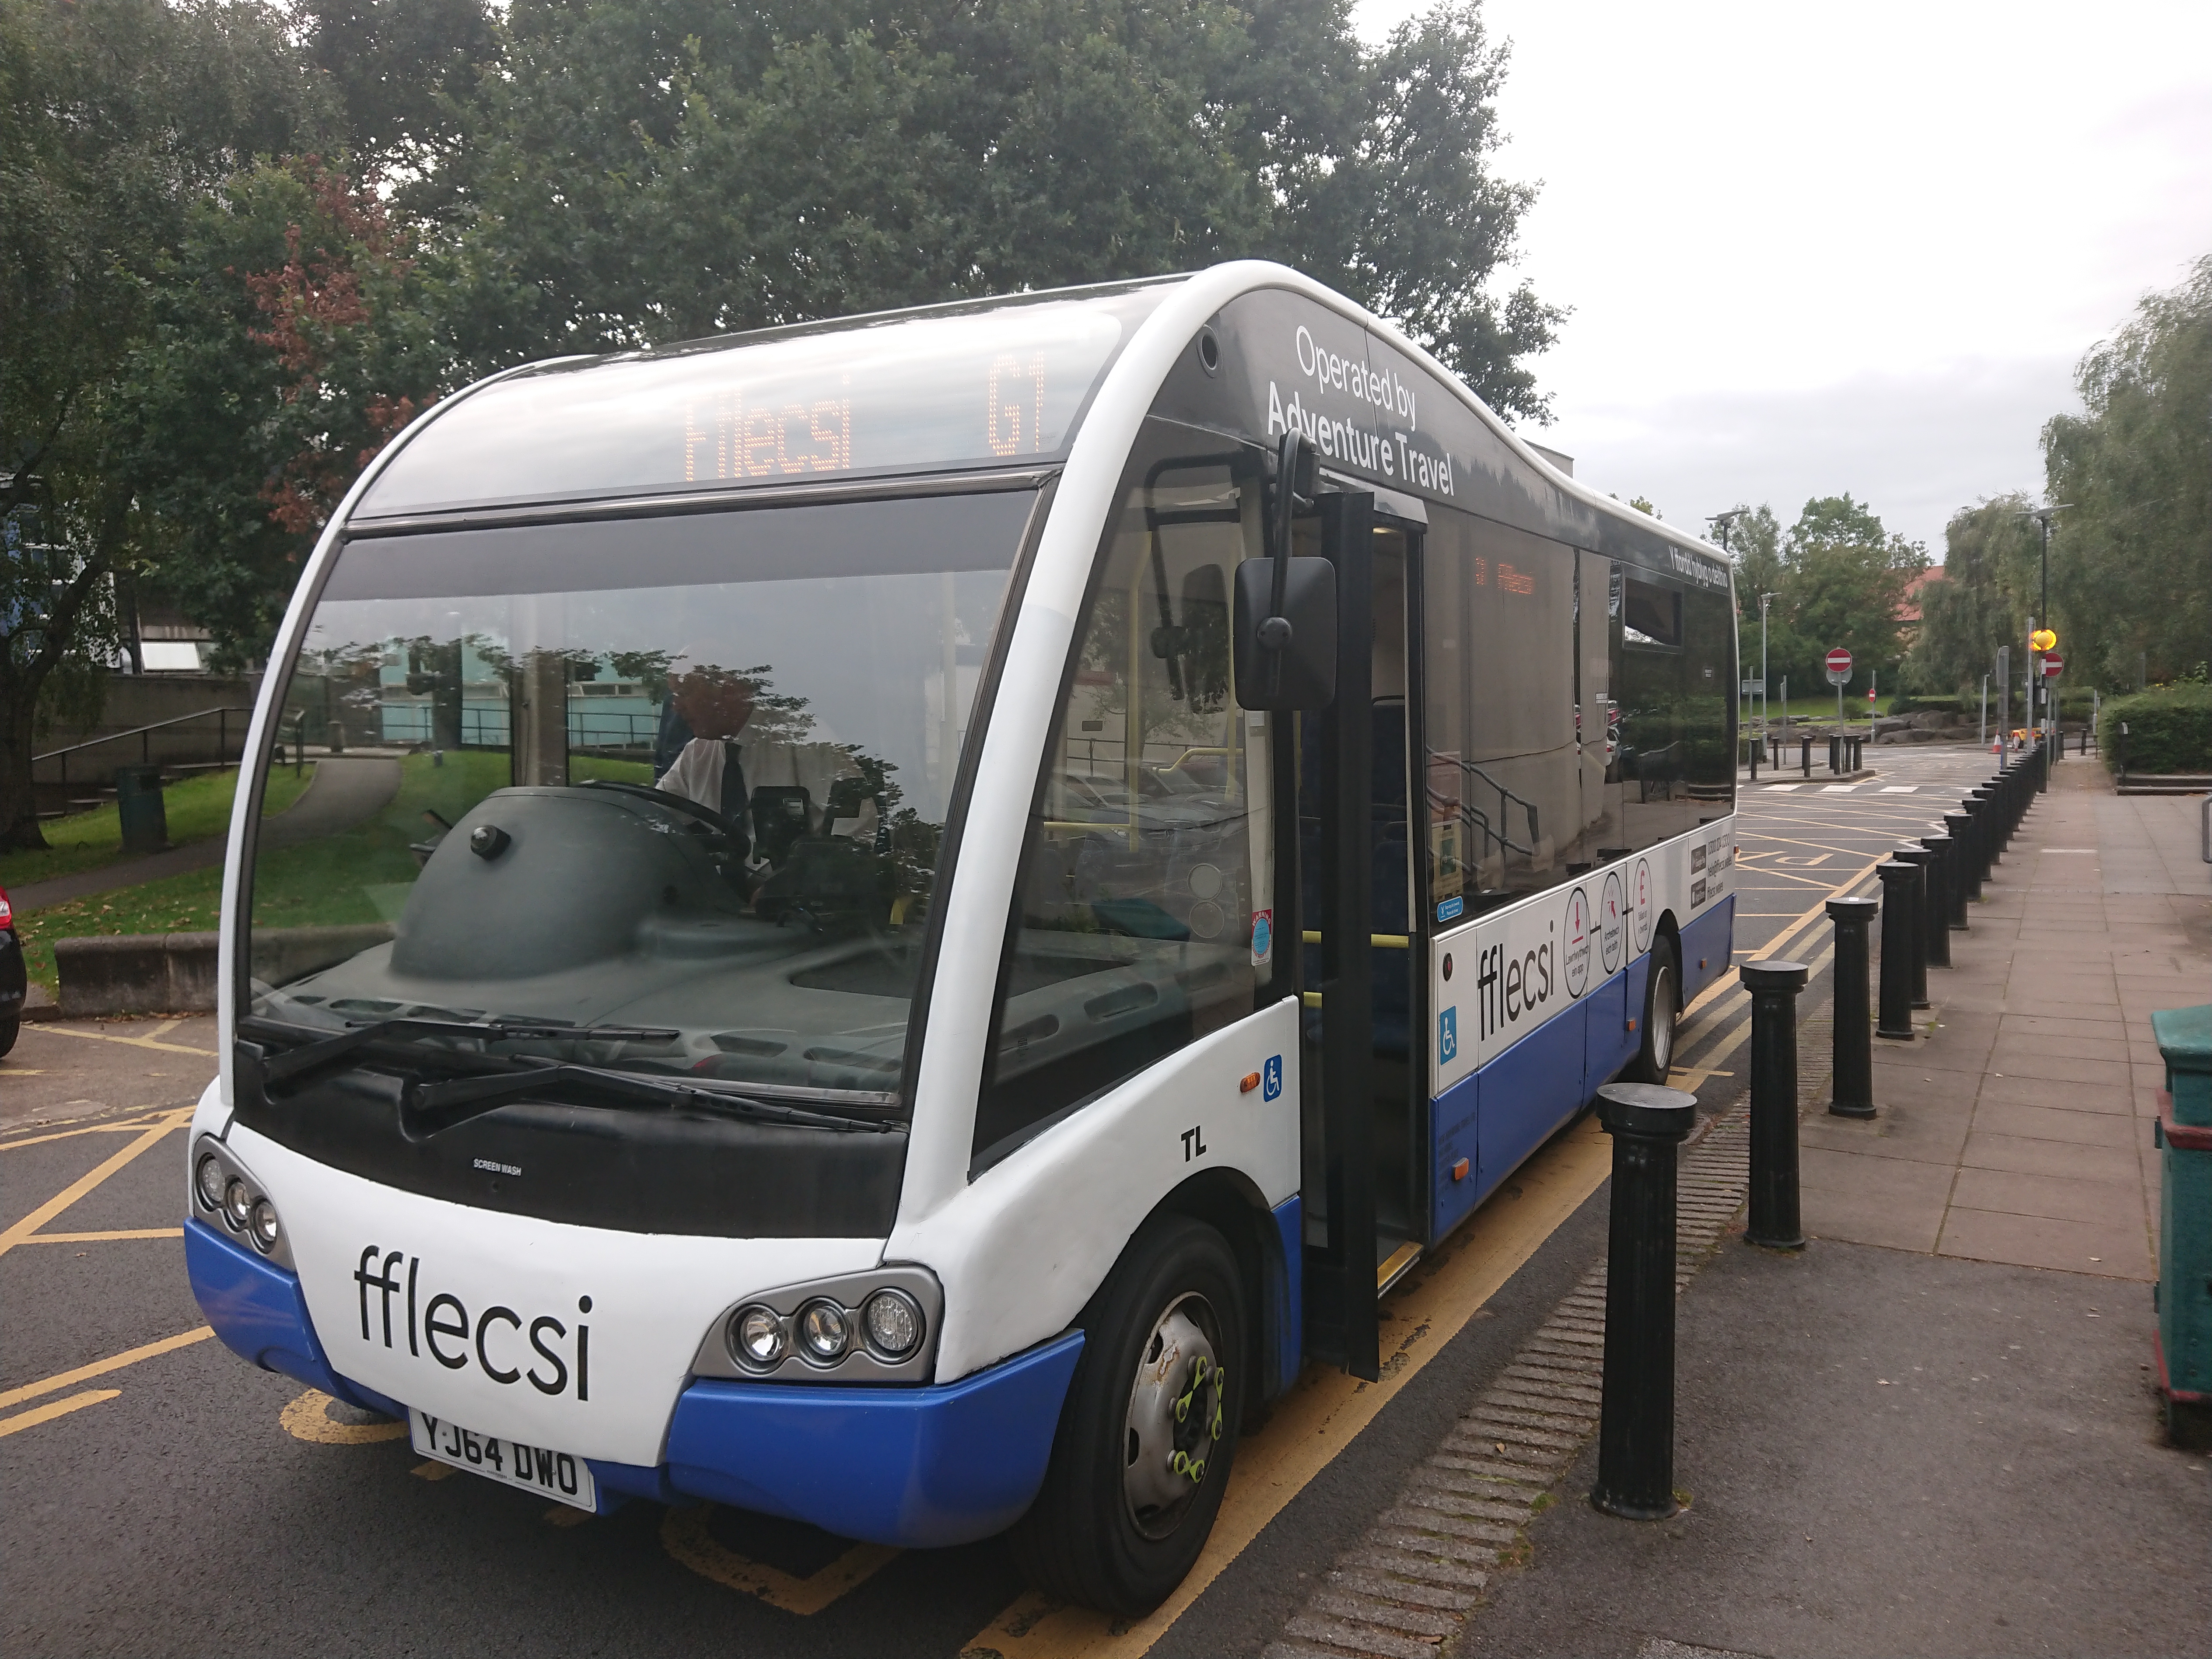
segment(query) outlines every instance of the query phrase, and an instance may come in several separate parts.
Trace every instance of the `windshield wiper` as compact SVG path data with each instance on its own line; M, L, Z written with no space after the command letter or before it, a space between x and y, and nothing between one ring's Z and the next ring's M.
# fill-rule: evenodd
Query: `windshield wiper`
M416 1035L471 1037L489 1042L523 1040L572 1040L663 1042L677 1040L682 1033L675 1029L611 1025L567 1025L510 1021L461 1021L422 1018L398 1017L362 1025L332 1036L303 1042L263 1060L263 1074L269 1084L281 1083L391 1036ZM250 1022L253 1035L273 1026L289 1037L295 1035L300 1028L276 1026L275 1022L257 1019Z
M688 1106L735 1114L757 1121L848 1133L883 1133L894 1126L884 1121L806 1110L684 1082L569 1062L555 1062L517 1071L431 1083L410 1083L403 1097L402 1113L411 1134L430 1137L497 1108L504 1100L564 1081L589 1083L593 1088L666 1107Z

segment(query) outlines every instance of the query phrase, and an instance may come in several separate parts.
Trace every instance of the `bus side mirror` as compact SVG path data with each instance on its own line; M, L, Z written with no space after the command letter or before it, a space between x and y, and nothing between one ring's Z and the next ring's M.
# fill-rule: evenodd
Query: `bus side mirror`
M1237 568L1233 617L1236 690L1238 704L1250 710L1318 710L1333 702L1335 688L1336 628L1335 571L1328 559L1291 556L1294 513L1316 489L1317 458L1310 443L1297 433L1285 433L1279 447L1266 558L1244 562Z
M1336 665L1336 579L1334 563L1318 556L1284 560L1285 579L1277 600L1275 560L1249 560L1237 566L1234 602L1237 702L1248 710L1319 710L1334 701ZM1270 636L1280 636L1280 643L1270 645ZM1269 629L1270 621L1284 626Z

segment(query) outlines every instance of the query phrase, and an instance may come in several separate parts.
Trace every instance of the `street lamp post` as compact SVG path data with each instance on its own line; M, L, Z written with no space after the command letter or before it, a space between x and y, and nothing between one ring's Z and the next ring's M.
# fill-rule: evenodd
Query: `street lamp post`
M2019 515L2030 517L2039 523L2041 541L2040 585L2038 617L2041 627L2051 627L2048 591L2048 554L2052 521L2057 513L2068 509L2071 504L2055 504L2035 509L2021 509ZM2041 679L2039 653L2031 647L2028 659L2031 722L2041 734L2044 726L2051 720L2048 687L2038 687ZM2042 718L2035 718L2039 706ZM2031 629L2039 624L2032 621Z
M1729 554L1728 538L1729 532L1735 520L1745 515L1748 509L1737 507L1712 516L1706 522L1715 529L1717 541L1724 554ZM1761 724L1760 742L1764 741L1764 720L1765 683L1762 676L1760 693L1761 708ZM1764 609L1762 605L1762 639L1764 639ZM1740 705L1743 700L1740 684L1739 692ZM1764 643L1762 648L1762 671L1764 665Z

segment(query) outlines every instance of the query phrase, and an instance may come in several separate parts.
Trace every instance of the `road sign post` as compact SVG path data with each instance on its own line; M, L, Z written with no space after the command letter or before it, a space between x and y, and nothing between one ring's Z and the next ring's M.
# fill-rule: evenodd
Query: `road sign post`
M1844 721L1843 688L1852 676L1852 656L1847 649L1838 647L1829 651L1825 658L1827 681L1837 687L1838 706L1838 725L1839 731Z

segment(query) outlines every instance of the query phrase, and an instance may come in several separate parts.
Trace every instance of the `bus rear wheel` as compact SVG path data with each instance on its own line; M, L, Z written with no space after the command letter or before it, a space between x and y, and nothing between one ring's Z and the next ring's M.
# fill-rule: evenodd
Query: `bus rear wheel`
M1642 1028L1642 1040L1638 1056L1625 1074L1630 1081L1665 1085L1671 1072L1679 1003L1680 970L1674 941L1662 934L1651 947Z
M1085 1347L1069 1388L1042 1489L1012 1539L1018 1562L1035 1586L1057 1597L1124 1616L1142 1615L1163 1602L1187 1575L1210 1533L1229 1475L1237 1437L1248 1348L1242 1281L1233 1252L1218 1231L1188 1218L1170 1215L1142 1229L1085 1314Z

